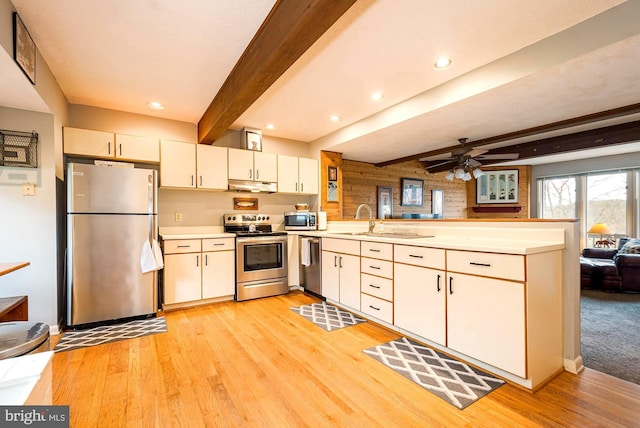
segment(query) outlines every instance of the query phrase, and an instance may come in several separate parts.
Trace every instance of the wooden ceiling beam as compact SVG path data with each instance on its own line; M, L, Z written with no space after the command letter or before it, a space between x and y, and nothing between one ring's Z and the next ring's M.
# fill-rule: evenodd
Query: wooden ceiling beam
M465 143L466 147L479 147L502 142L558 130L567 128L620 117L633 114L640 113L640 103L630 105L604 111L568 119L526 129ZM427 157L437 156L448 153L460 148L460 144L443 148L421 153L374 164L380 167L419 159ZM507 151L505 153L512 153L513 151ZM494 149L490 153L496 153Z
M198 142L210 144L224 134L234 122L238 118L311 46L354 4L356 0L278 0L268 16L244 52L198 123Z

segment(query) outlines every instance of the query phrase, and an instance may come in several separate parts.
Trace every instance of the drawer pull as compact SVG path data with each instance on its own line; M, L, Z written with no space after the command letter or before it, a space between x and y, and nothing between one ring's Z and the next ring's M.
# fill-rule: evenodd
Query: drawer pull
M380 311L380 308L375 307L371 305L369 305L370 308L375 310Z
M440 292L441 290L440 283L441 275L437 275L437 292Z
M205 266L208 266L208 256L209 255L205 254Z
M449 290L451 296L453 294L452 283L453 279L451 276L449 279Z
M372 265L368 266L373 269L379 270L382 268L375 266L370 266Z
M217 246L223 246L226 244L224 243L215 243L212 245Z
M334 256L334 267L337 267L337 256Z
M369 284L369 286L376 289L380 289L382 287L374 285L373 284Z
M471 265L478 266L489 267L492 265L487 263L470 262L469 264Z
M409 254L409 257L418 258L423 259L424 257L425 256L419 255Z
M177 248L190 248L190 245L178 245Z
M199 256L196 256L196 266L199 267Z
M369 251L372 252L380 253L380 250L378 249L374 249L370 248Z

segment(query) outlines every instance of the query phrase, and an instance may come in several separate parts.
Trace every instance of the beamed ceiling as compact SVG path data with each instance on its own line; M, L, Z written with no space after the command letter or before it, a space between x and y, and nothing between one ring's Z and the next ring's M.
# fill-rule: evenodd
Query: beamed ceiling
M431 0L311 0L193 0L179 3L168 0L114 1L80 0L12 0L69 102L198 123L198 141L210 144L229 129L262 128L264 136L293 140L320 149L342 152L345 158L382 165L406 159L427 158L454 150L459 138L468 138L468 144L483 147L490 154L518 151L521 157L577 149L595 135L582 132L639 120L640 84L636 74L640 66L640 2L633 0L538 0L494 0L490 6L474 0L439 1ZM12 69L0 92L0 104L11 107L19 103L14 93L34 90ZM638 139L633 130L618 132L614 127L595 145L617 147L625 138ZM446 70L435 70L432 63L443 54L454 61ZM162 101L166 109L153 112L146 107L150 100ZM369 100L375 90L385 93L381 102ZM0 54L1 71L14 65ZM338 123L327 120L329 115L340 115ZM611 118L600 112L618 112ZM44 109L35 100L33 109Z

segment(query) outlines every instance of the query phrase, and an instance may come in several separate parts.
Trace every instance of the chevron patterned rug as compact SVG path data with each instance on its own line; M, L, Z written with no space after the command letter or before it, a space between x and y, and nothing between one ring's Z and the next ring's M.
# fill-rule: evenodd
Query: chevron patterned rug
M101 326L79 331L69 331L65 332L62 339L55 345L54 352L61 352L123 340L135 338L158 333L167 332L167 327L165 317L152 318L132 321L121 324L105 326Z
M484 372L404 337L393 341L364 350L363 352L458 408L463 409L485 395L504 384L505 382Z
M338 308L325 302L321 302L297 307L290 308L290 309L327 331L331 331L365 322L366 320L351 313Z

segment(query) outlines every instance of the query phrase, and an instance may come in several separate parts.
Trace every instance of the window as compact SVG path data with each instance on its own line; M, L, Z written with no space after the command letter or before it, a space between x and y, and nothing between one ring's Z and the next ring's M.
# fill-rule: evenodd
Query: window
M538 194L542 196L541 203L541 218L554 219L566 219L577 218L576 195L576 181L575 177L562 177L542 180L542 191Z
M624 172L612 173L591 174L587 176L586 185L586 224L588 228L595 223L603 223L607 225L611 233L617 235L627 235L627 178L628 174Z

